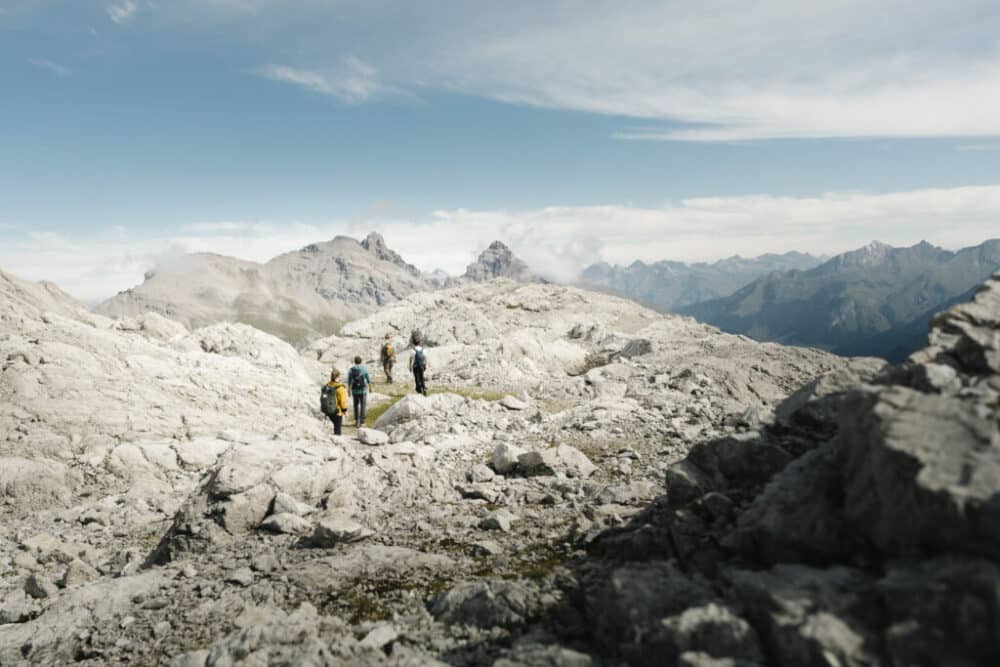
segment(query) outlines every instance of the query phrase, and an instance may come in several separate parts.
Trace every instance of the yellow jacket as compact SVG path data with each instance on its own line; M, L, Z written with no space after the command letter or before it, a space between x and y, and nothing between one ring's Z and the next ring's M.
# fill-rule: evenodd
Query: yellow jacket
M337 411L337 415L342 416L347 413L348 407L347 393L345 385L339 382L331 381L326 384L335 391Z

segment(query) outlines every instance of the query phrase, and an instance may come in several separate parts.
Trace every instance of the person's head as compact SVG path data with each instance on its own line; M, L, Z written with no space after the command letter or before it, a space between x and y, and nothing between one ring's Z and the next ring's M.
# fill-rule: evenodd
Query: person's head
M390 334L386 333L388 334L385 334L385 339L386 341L390 340Z
M339 370L337 369L332 369L330 377L331 381L335 381L339 378L341 374Z
M421 345L421 336L417 335L413 335L413 344L416 345Z
M355 356L354 361L355 364L361 364L362 362L362 357L360 356Z

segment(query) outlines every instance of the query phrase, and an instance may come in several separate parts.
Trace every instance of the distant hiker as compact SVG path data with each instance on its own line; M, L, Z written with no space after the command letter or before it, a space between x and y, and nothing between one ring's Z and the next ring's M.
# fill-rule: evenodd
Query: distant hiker
M330 381L322 388L321 397L321 411L330 418L334 425L335 435L342 435L343 417L347 410L347 392L344 384L339 381L340 371L335 369L331 372Z
M348 381L353 397L353 402L355 426L361 427L365 426L366 410L366 402L368 390L371 386L371 381L369 373L367 369L362 363L362 357L357 355L354 359L355 365L349 370Z
M392 374L392 370L396 360L396 354L390 339L390 334L386 334L384 343L381 348L380 356L383 369L387 379L387 384L393 384Z
M415 387L417 392L426 396L427 392L425 381L425 373L428 367L426 353L421 344L421 338L418 331L411 339L413 343L413 354L409 360L409 369L413 372L415 383Z

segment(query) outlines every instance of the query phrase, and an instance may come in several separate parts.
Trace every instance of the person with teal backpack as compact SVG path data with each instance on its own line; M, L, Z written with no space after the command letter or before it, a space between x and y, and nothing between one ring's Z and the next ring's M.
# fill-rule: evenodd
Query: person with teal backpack
M367 394L372 384L368 370L362 363L362 358L357 355L354 359L355 364L350 370L348 376L348 386L350 387L353 399L355 426L360 427L365 427Z

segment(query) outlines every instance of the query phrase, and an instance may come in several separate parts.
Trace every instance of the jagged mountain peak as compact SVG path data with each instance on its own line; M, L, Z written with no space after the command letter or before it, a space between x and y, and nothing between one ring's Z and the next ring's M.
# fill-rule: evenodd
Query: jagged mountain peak
M523 282L545 282L545 280L533 272L524 261L517 257L509 247L499 240L495 240L480 254L475 262L469 264L464 275L465 279L475 282L486 282L498 278L507 278Z
M361 247L379 260L386 261L406 270L407 272L416 277L422 277L421 271L414 266L406 262L400 254L388 247L383 236L377 232L370 232L360 243Z
M868 269L882 265L887 262L901 260L905 261L910 258L917 260L928 258L946 259L951 257L953 253L933 245L924 240L911 246L897 247L875 240L860 248L840 254L832 258L824 265L827 270L859 269Z

